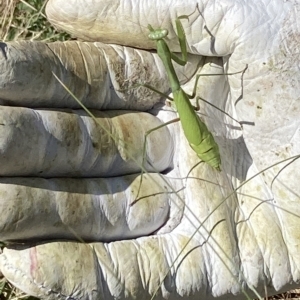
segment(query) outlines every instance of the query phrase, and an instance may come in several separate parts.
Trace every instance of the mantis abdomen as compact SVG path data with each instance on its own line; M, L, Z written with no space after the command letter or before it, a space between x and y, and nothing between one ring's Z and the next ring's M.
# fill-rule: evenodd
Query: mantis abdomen
M188 96L181 88L178 90L173 92L174 101L176 105L177 110L181 123L185 136L191 147L196 153L200 159L219 171L221 170L221 159L218 145L215 141L213 136L203 121L201 121L194 108L191 104Z

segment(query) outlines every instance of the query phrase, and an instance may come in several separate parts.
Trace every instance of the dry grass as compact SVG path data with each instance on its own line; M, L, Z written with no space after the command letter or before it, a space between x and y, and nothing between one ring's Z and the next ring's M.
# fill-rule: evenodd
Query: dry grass
M65 40L70 38L69 34L59 32L52 27L46 18L44 10L47 1L43 0L0 0L0 40L4 41L21 40L39 40L46 41Z
M295 289L297 290L292 290L285 293L282 293L277 295L271 296L267 298L263 298L266 300L278 300L289 299L300 300L300 289Z
M37 298L30 296L27 295L22 292L13 286L3 278L1 278L0 281L0 300L38 300Z
M65 33L59 32L53 28L47 20L43 10L47 1L43 0L0 0L0 40L4 41L21 40L40 40L49 42L58 40L63 41L71 38L69 35ZM2 277L0 272L0 300L17 300L22 299L33 300L37 298L26 295L14 287ZM300 299L300 290L291 290L291 291L264 299L272 300L285 299Z

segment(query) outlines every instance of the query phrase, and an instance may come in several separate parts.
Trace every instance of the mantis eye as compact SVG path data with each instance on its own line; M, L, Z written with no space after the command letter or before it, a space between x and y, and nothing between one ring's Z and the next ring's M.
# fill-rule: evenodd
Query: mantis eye
M169 33L167 29L164 29L160 30L160 31L162 38L166 37L168 34Z

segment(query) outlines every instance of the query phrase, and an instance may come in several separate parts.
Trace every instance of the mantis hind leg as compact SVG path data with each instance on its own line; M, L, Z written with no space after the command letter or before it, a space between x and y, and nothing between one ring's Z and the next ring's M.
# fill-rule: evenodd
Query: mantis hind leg
M139 196L141 189L144 171L143 170L146 159L146 155L147 139L149 135L153 132L162 128L173 123L180 121L180 119L178 118L176 118L174 119L162 124L162 125L155 127L147 131L144 138L143 149L142 165L143 167L141 171L141 173L139 187L136 197L136 199L129 205L131 206L135 204L135 203L139 201ZM152 166L151 162L147 160L147 163L151 166Z

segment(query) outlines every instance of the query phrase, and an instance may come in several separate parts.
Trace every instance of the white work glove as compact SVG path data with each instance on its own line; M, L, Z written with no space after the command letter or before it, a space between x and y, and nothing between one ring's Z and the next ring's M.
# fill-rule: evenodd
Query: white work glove
M261 0L225 2L221 0L156 2L99 0L73 1L49 0L46 13L52 23L86 42L73 42L45 44L28 42L2 43L0 51L0 104L0 138L0 193L1 197L0 240L10 242L0 256L0 270L9 281L29 294L48 299L149 299L156 293L156 299L210 299L214 297L245 299L244 291L252 297L255 290L261 295L294 288L300 280L300 258L299 249L300 211L299 160L291 159L272 167L276 163L299 154L299 95L298 20L297 3ZM200 77L196 94L239 120L240 124L214 107L201 101L199 115L213 134L220 149L222 164L221 173L202 162L189 146L178 122L148 134L144 171L150 172L140 177L145 133L150 129L175 118L176 114L162 96L145 88L136 88L137 83L147 83L164 93L170 88L164 67L155 52L133 48L154 49L155 44L147 38L147 25L169 29L167 42L172 51L180 51L174 27L176 17L192 14L182 21L188 44L189 60L186 66L175 68L186 93L192 93L196 74L234 73L249 68L242 74ZM63 87L53 74L57 76L82 103L93 112L102 126L95 122ZM106 127L111 130L112 136L105 132ZM153 115L143 112L151 109Z

